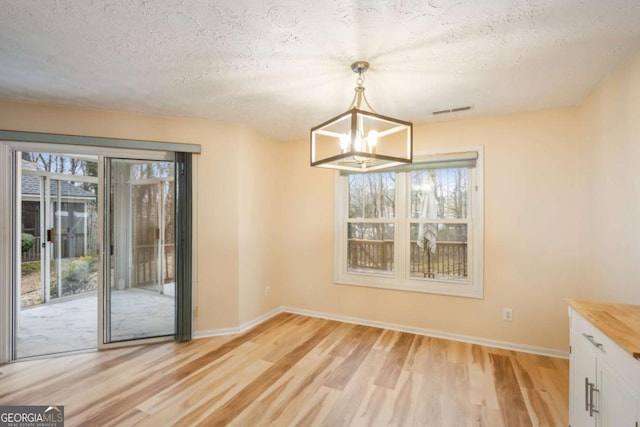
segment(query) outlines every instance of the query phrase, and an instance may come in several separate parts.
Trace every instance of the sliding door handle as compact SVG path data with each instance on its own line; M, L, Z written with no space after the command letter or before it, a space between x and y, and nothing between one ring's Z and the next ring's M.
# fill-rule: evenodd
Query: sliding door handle
M54 243L55 241L55 229L53 228L49 228L51 229L47 229L47 242Z

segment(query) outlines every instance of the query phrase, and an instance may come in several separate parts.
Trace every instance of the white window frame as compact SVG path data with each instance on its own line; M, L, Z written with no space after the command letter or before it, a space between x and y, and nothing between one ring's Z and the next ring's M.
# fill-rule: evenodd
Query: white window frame
M427 165L434 157L446 162L448 157L455 159L458 154L477 152L476 166L469 169L469 210L470 220L450 220L432 221L439 223L468 223L468 272L466 280L444 280L410 277L410 223L430 222L408 217L410 190L409 173L404 172L396 174L395 219L356 219L355 222L374 222L394 223L394 273L347 272L347 243L349 199L349 178L337 171L335 177L335 195L334 282L340 285L349 285L382 288L395 290L476 298L484 298L483 276L484 222L483 146L457 148L435 152L423 152L414 156L414 165L423 162Z

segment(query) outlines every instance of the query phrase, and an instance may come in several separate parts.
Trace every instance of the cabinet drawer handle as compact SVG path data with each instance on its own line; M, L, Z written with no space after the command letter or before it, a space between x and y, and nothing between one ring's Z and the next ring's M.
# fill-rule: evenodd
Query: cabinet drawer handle
M593 345L603 351L604 351L603 346L603 344L596 341L592 335L589 335L585 333L581 334Z

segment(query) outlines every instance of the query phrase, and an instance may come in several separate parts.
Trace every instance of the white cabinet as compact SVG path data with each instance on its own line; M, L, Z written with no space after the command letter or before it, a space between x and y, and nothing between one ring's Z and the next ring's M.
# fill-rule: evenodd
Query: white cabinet
M592 354L591 349L586 346L590 345L577 337L571 345L570 374L570 425L577 427L584 426L595 425L595 420L593 416L593 409L590 405L590 393L592 393L591 385L595 383L597 370L596 365L596 359Z
M570 387L570 425L574 427L596 426L601 427L640 427L640 361L636 360L589 322L574 309L570 309L571 326Z
M615 368L602 361L598 367L599 375L597 387L599 391L596 396L600 399L594 404L599 408L600 422L596 425L605 426L631 426L635 427L638 419L637 409L638 395L627 383L624 378L619 378Z

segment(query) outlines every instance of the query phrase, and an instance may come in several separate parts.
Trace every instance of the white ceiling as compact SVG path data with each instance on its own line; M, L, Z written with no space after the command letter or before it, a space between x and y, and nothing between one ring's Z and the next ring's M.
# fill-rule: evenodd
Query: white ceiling
M417 123L433 121L432 111L473 104L473 111L440 116L438 120L578 105L606 73L640 49L640 0L623 0L255 0L1 0L0 5L0 99L77 105L113 110L205 118L242 123L281 140L306 138L310 127L347 109L351 100L356 76L348 66L357 59L372 62L365 83L368 99L377 112Z

